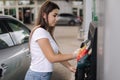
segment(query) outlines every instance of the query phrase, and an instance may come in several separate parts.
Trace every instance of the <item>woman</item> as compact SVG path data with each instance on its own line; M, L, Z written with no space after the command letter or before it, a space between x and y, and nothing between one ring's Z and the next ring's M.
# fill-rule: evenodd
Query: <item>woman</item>
M31 60L31 64L29 69L26 74L25 79L26 80L50 80L51 74L52 76L53 67L53 63L59 62L61 63L71 71L74 72L77 70L66 61L70 60L75 59L77 55L77 52L70 54L61 54L61 52L60 52L53 35L54 28L56 21L57 16L59 9L58 5L50 1L45 1L47 2L44 2L40 9L36 23L35 28L33 28L32 32L31 30L29 45L30 43Z

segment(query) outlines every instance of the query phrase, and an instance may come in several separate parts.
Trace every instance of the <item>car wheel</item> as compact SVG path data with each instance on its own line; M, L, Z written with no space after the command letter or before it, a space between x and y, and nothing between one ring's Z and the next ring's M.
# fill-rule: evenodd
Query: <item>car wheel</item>
M68 24L71 26L74 26L75 25L75 21L72 20L71 22L70 20Z

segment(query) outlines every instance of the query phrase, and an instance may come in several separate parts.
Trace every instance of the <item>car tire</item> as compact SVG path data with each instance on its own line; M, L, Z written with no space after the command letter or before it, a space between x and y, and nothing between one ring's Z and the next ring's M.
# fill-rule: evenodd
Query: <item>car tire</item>
M72 20L71 22L70 20L68 24L71 26L74 26L75 25L75 21Z

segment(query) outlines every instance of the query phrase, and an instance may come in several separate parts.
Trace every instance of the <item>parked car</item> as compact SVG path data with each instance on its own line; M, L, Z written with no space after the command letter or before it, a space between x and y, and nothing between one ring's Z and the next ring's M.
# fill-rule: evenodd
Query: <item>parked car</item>
M28 46L28 43L30 31L23 23L16 19L12 17L6 16L0 16L0 80L24 80L24 77L27 70L30 64L30 54Z
M79 24L83 23L81 22L83 21L79 18L81 17L78 17L70 13L60 13L59 15L58 13L57 24L55 25L69 25L73 26Z

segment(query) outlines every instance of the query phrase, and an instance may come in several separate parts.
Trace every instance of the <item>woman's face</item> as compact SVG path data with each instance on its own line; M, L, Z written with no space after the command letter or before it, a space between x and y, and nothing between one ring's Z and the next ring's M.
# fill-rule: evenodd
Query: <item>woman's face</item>
M51 11L48 15L48 20L49 26L53 26L54 27L56 23L57 16L59 11L58 9L55 9Z

